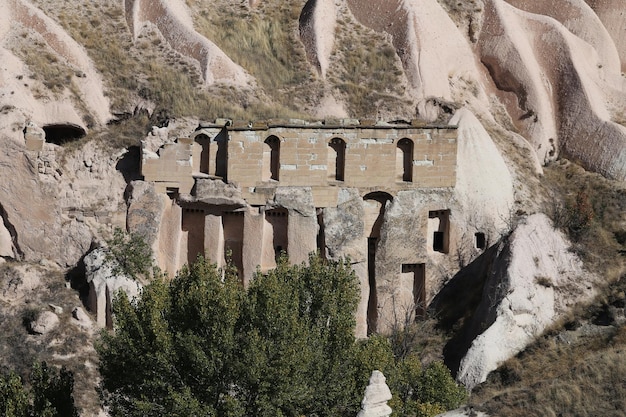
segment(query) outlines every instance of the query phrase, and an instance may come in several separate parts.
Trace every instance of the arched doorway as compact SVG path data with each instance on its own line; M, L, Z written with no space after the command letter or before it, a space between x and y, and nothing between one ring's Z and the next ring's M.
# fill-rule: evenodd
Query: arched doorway
M201 147L201 151L199 164L198 171L205 174L210 174L210 138L205 134L200 134L194 137L194 141Z

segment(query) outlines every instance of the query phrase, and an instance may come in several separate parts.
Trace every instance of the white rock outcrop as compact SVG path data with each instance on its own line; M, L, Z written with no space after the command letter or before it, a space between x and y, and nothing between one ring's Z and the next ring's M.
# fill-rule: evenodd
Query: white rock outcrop
M506 242L502 243L485 287L482 300L473 318L476 323L485 322L484 330L473 340L469 349L461 361L457 376L458 380L470 389L486 380L487 375L505 361L521 351L576 303L589 299L594 295L593 283L597 278L583 269L582 261L569 250L570 245L564 234L555 229L549 219L544 214L536 214L528 217L519 225Z
M515 201L513 179L511 174L502 156L484 127L469 109L464 108L457 111L449 122L452 125L458 125L457 181L455 189L455 195L463 209L461 215L466 218L462 223L468 228L472 227L476 229L470 232L479 231L494 236L508 227L506 223Z
M369 380L369 384L366 388L364 397L361 404L361 410L356 417L389 417L393 410L386 404L392 397L391 392L385 381L387 380L379 370L374 370Z

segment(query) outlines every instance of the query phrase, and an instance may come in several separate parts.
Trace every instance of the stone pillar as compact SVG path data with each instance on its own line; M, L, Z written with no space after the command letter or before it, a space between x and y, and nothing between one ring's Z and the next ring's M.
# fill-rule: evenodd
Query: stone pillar
M318 225L316 216L305 216L299 213L294 210L290 210L288 218L288 249L289 259L291 264L299 264L303 262L308 262L309 253L317 251L317 243Z
M222 216L207 214L205 218L204 241L205 255L210 262L217 264L218 268L224 266L225 261L224 256L224 234L222 220Z
M253 279L257 266L261 264L262 247L264 222L264 214L260 213L258 208L251 207L249 211L244 214L244 229L242 257L243 263L243 278L244 286L248 286L249 282Z
M180 264L180 247L182 214L182 208L175 202L170 200L165 196L161 196L167 204L162 214L161 221L161 225L156 243L157 263L160 268L168 273L171 278L175 276Z
M365 391L365 394L361 404L361 410L356 417L389 417L393 410L387 405L387 401L391 399L392 395L386 383L386 379L381 371L374 370L370 378L369 383Z

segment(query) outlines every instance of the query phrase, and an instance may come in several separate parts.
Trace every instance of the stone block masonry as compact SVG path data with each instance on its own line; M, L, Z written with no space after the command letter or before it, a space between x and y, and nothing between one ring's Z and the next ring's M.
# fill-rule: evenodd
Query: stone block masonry
M235 184L241 189L243 198L251 205L263 205L267 201L268 191L279 186L312 187L316 207L336 206L336 188L358 188L364 194L373 191L384 191L393 194L406 189L453 187L456 181L457 132L455 126L426 126L418 127L408 124L381 124L373 125L347 124L328 125L320 123L300 124L276 123L263 123L245 124L237 123L233 126L205 125L194 132L190 139L181 139L160 149L158 155L143 152L142 172L146 181L153 181L160 191L177 189L181 193L190 193L194 183L193 177L218 178Z

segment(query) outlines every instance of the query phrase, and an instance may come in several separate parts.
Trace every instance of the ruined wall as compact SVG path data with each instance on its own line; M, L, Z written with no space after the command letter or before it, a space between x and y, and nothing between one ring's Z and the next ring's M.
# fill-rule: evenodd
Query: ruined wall
M264 124L241 127L206 126L194 132L191 139L181 139L160 149L158 155L144 151L142 169L145 180L155 182L159 190L176 188L176 182L181 193L190 193L194 178L217 178L234 183L241 189L242 197L251 205L264 205L276 186L311 187L315 207L337 206L337 187L358 188L364 193L383 190L394 194L400 190L437 187L453 187L456 181L457 132L455 127L445 126L418 127L410 125L336 126L319 124L289 126Z
M441 269L453 263L456 227L454 213L460 210L453 197L456 175L457 131L455 127L379 126L331 126L323 124L292 126L258 124L250 126L203 125L189 138L164 146L157 155L143 151L143 171L145 180L155 182L155 189L171 194L181 209L179 232L173 233L168 225L168 232L175 243L168 243L169 250L175 248L178 267L202 254L219 266L224 266L228 258L238 270L243 283L247 286L257 270L266 271L275 267L277 257L284 251L292 263L306 262L310 253L316 251L330 259L349 257L361 287L361 300L358 307L356 335L361 338L372 332L388 332L395 326L402 326L422 313L442 283Z
M154 182L157 192L165 192L169 189L175 189L182 193L190 193L194 183L192 172L192 148L190 139L178 139L177 143L170 143L159 149L158 154L145 151L142 152L141 169L145 181Z

